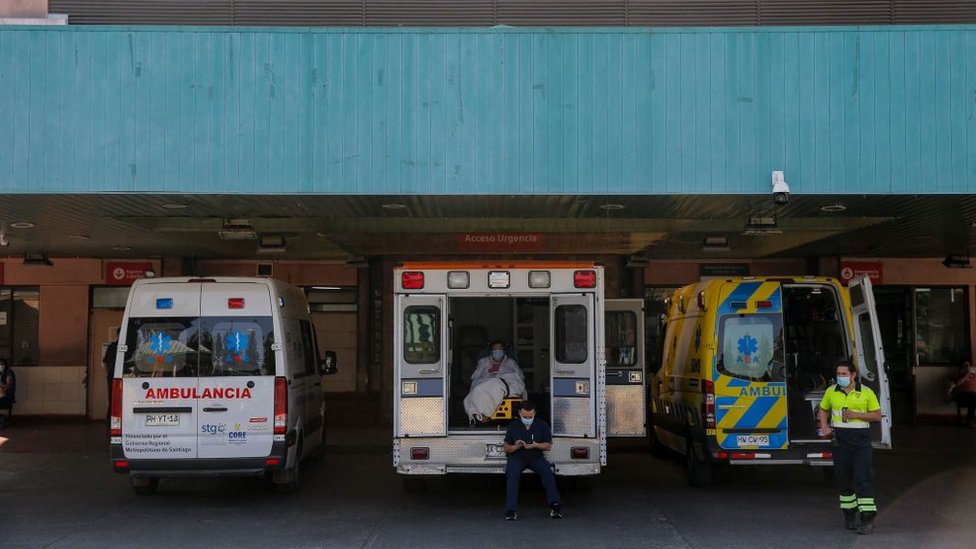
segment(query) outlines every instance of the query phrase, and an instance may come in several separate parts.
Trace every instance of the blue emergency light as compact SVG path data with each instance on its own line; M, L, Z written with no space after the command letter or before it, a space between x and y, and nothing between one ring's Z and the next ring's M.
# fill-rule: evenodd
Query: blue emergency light
M156 298L156 309L173 309L173 298Z

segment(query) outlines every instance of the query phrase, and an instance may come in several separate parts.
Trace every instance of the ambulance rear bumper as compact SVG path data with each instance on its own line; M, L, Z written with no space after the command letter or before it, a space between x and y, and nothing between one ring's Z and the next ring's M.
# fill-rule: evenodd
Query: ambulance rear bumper
M210 477L221 476L236 477L259 476L284 469L287 455L287 446L283 443L275 442L268 456L258 457L226 458L180 458L158 459L130 459L125 457L121 445L113 444L110 451L114 472L122 474L128 474L133 477L146 478L197 477Z

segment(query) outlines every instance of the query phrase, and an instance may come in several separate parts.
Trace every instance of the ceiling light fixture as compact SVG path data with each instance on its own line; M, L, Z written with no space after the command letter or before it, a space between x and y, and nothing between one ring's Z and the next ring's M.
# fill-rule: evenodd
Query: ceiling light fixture
M599 206L599 208L607 211L618 210L624 209L626 207L622 204L614 203L606 203L608 204L603 204Z
M408 208L405 204L398 203L388 203L380 205L383 208L389 210L400 210Z
M184 203L170 202L172 203L166 203L160 204L160 207L164 209L175 210L184 209L188 207L188 205Z
M121 245L116 245L112 247L112 250L117 251L127 251L131 250L131 246Z
M29 229L35 227L35 225L33 222L25 221L15 222L10 224L10 228L21 229Z
M90 236L82 234L74 234L72 235L68 235L67 238L75 240L89 240Z
M702 251L729 251L730 249L728 238L724 236L706 236L703 241L702 246Z
M218 231L219 238L223 240L253 240L258 238L256 230L247 218L229 218L224 220L222 229Z
M837 213L845 211L847 209L846 205L837 203L819 206L819 210L825 213Z
M259 244L257 251L259 253L282 253L286 251L286 241L284 237L280 235L265 235L260 237Z

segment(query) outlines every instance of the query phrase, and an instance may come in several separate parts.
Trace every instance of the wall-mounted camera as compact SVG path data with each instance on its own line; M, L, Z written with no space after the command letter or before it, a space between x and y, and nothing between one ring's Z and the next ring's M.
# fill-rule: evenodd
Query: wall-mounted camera
M774 204L778 206L782 206L787 204L789 200L790 189L785 180L783 171L772 171L772 192Z

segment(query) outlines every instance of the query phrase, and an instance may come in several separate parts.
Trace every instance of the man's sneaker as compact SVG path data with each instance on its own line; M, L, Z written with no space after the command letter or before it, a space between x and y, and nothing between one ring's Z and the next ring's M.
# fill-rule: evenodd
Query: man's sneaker
M516 511L507 511L505 518L505 520L510 520L512 521L517 520L518 516Z
M550 509L550 517L554 519L561 519L562 517L561 509L559 504L553 504Z

